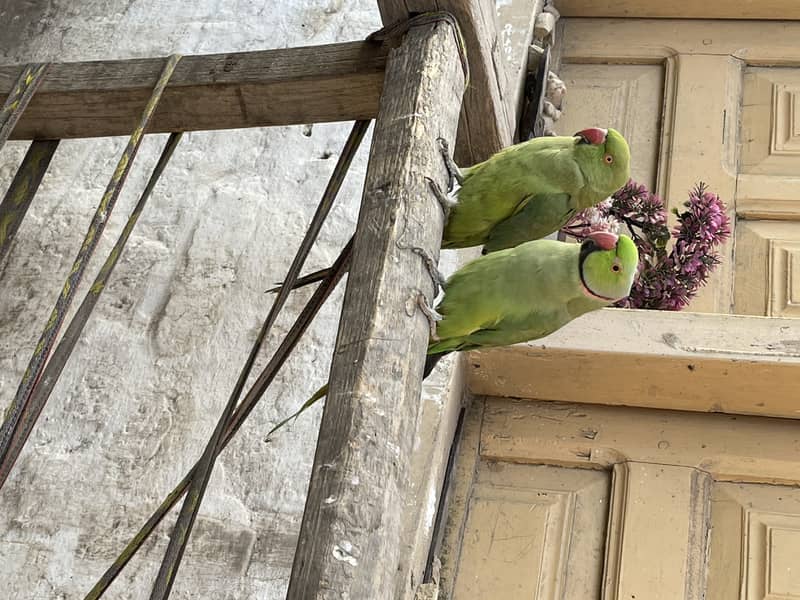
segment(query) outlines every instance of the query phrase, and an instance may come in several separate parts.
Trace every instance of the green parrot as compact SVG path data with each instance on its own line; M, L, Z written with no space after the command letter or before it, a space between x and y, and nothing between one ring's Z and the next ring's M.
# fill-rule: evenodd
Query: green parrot
M536 240L482 256L459 269L448 279L445 295L437 307L436 339L432 337L428 347L424 376L428 375L441 357L451 352L496 346L504 346L536 339L549 335L580 315L609 305L629 294L638 268L638 249L630 237L606 232L593 232L580 245L552 240Z
M427 377L439 359L450 352L497 346L504 346L536 339L549 335L580 315L607 306L629 294L638 267L638 249L630 237L606 232L593 232L580 244L548 240L537 240L482 256L462 267L448 279L444 297L434 311L424 306L432 327L423 377ZM268 436L327 394L327 384L319 390L295 413L274 427Z
M559 230L578 212L602 201L627 183L630 177L630 150L624 137L614 129L591 128L580 131L573 136L541 137L505 148L483 162L463 170L454 165L445 141L440 139L441 149L450 177L450 188L456 179L461 185L449 198L431 181L431 188L447 214L441 248L452 249L483 245L485 254L544 237ZM330 269L323 269L297 279L295 288L322 280ZM268 291L279 291L280 285Z
M484 244L483 254L516 246L525 242L542 238L560 229L578 212L602 201L627 183L630 177L630 150L624 137L614 129L589 128L572 136L540 137L505 148L485 161L460 172L450 160L445 148L443 152L452 178L459 180L460 187L454 194L455 200L450 208L443 234L442 248L462 248Z

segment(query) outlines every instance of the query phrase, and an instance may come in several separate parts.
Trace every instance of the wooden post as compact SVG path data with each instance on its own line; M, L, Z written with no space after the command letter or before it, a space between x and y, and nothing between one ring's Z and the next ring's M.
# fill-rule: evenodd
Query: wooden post
M516 124L516 115L509 115L503 99L509 90L501 53L504 47L503 40L499 37L496 23L497 5L495 0L381 0L376 0L384 25L406 19L411 14L434 10L447 11L453 14L460 24L467 48L470 71L470 84L465 92L455 151L456 162L462 166L470 166L487 158L512 143Z
M350 272L331 371L330 388L322 420L306 506L287 597L292 600L319 598L386 599L397 597L398 582L407 577L400 555L403 516L409 489L409 466L420 408L421 375L429 333L428 323L415 304L420 290L431 300L433 285L421 259L410 248L417 246L437 258L443 224L442 210L428 187L427 176L444 186L445 172L436 141L439 136L453 144L464 88L464 78L453 27L445 21L412 27L399 47L390 52L372 146Z

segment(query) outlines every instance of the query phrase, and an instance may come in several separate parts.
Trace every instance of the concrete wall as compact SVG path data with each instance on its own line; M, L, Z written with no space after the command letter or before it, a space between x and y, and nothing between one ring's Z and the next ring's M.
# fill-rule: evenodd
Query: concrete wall
M187 134L151 200L26 449L0 496L0 573L6 598L80 598L202 451L270 303L263 290L282 279L349 131L349 123ZM262 440L271 425L302 402L326 378L341 300L342 285L270 391L218 463L173 594L174 598L282 598L287 582L312 461L320 410L314 408L267 445ZM44 0L0 3L0 56L5 64L39 60L79 60L232 51L319 44L362 38L381 24L374 0ZM125 142L122 138L63 142L6 263L0 267L0 411L8 405ZM352 230L356 218L369 139L357 159L308 268L320 267L332 261ZM143 186L166 136L148 136L86 279L91 281ZM162 526L141 557L135 559L109 592L109 598L144 598L163 554L168 528ZM11 142L0 154L0 190L2 194L27 146ZM287 311L294 316L307 295L291 299ZM282 319L269 346L286 330L290 319Z

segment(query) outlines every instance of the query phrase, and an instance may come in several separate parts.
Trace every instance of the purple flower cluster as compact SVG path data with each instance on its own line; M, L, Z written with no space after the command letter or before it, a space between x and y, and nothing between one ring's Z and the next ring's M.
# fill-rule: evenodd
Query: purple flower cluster
M674 208L678 223L671 233L667 225L667 213L662 200L642 185L630 180L626 185L605 201L578 214L563 228L563 232L580 240L593 231L617 231L624 226L639 248L639 273L628 298L618 302L617 306L648 309L679 310L687 306L700 287L705 284L714 268L721 260L716 248L730 237L730 221L725 211L725 205L716 194L710 193L702 182L691 191L682 212ZM673 247L668 250L667 244L674 237Z

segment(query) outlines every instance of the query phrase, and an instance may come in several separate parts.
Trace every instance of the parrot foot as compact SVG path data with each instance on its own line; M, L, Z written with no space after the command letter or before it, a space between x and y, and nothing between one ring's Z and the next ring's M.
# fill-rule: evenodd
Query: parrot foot
M417 304L421 311L425 316L428 321L430 332L430 338L434 341L439 341L440 339L437 333L437 328L436 323L443 319L442 315L435 311L435 309L431 308L424 294L421 291L417 296Z
M426 178L433 193L442 208L446 221L453 206L457 203L456 200L449 195L446 195L435 181L429 178Z
M434 283L434 297L438 296L440 290L446 290L446 279L441 272L440 272L436 263L430 255L422 247L412 247L411 250L416 254L421 257Z
M448 191L449 193L453 191L457 182L459 186L463 185L464 178L459 168L455 163L450 154L448 142L444 138L438 137L437 141L440 147L440 151L443 157L448 174Z

